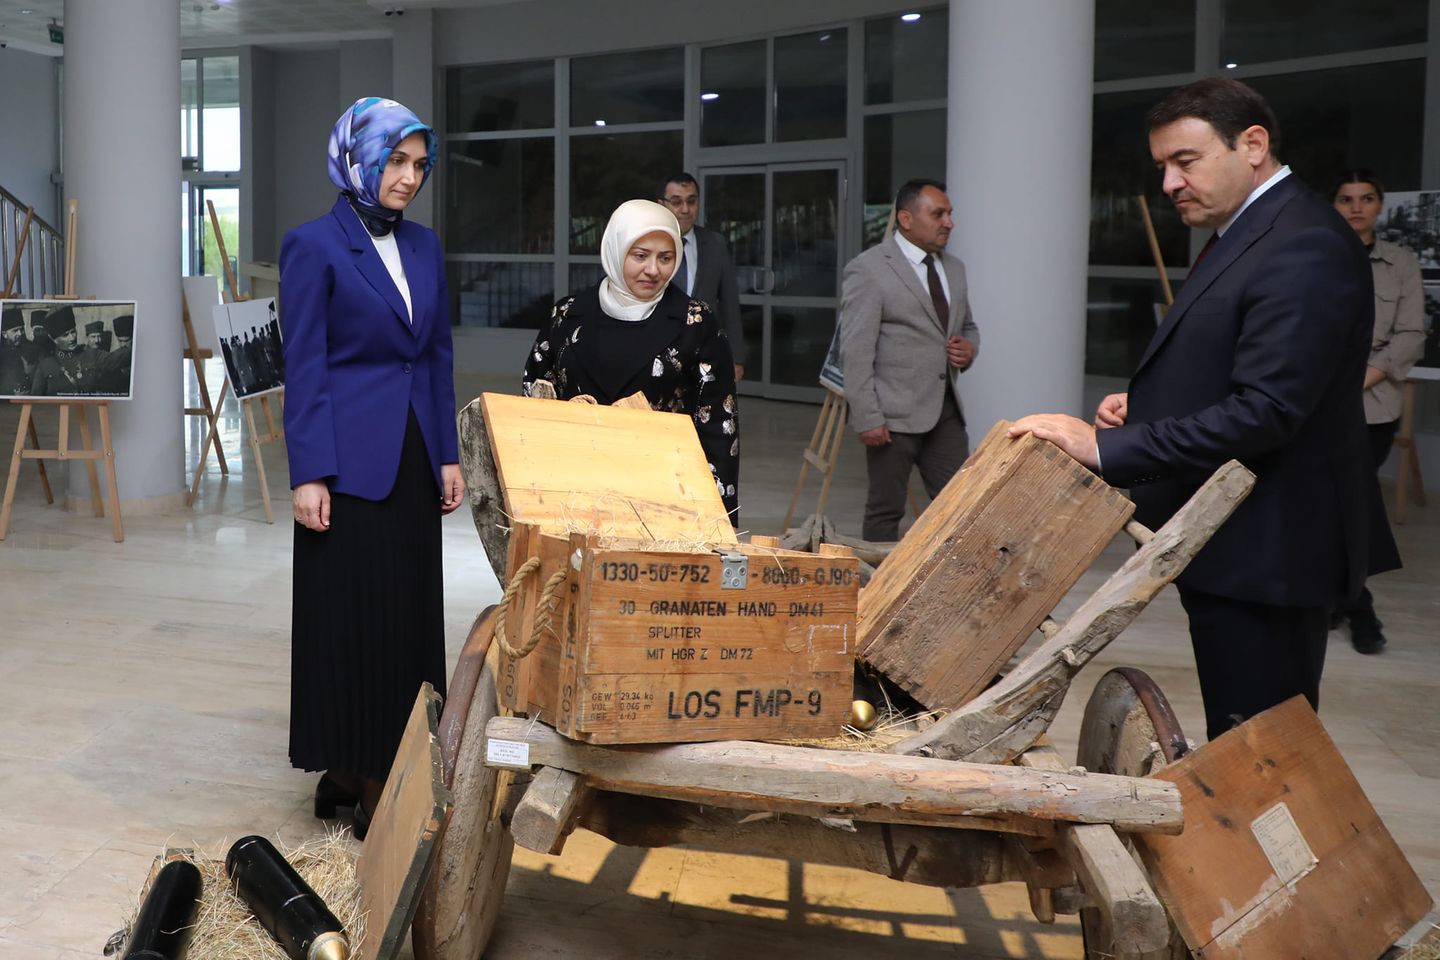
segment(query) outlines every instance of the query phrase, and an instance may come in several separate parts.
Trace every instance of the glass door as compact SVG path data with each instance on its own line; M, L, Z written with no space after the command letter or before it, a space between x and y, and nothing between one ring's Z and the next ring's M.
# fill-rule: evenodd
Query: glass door
M843 161L701 167L702 223L726 237L737 270L743 331L748 355L741 393L775 398L818 401L822 395L817 379L833 333L838 310L843 231L843 196L846 184Z

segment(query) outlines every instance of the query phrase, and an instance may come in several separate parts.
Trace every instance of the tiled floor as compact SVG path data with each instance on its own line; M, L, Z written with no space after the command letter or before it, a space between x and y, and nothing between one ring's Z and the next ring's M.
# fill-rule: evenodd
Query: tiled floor
M232 475L222 480L212 465L195 510L126 520L126 542L113 544L108 522L44 507L32 465L23 472L9 538L0 547L0 908L0 956L12 960L92 957L126 918L154 855L168 844L223 849L225 841L253 831L297 842L322 830L307 809L313 778L289 768L286 753L290 530L283 449L273 445L265 454L280 523L266 525L249 453L239 456L238 417L226 415ZM1075 924L1039 925L1029 913L1022 886L948 891L901 884L859 872L774 859L676 850L636 851L579 833L559 859L518 852L491 957L595 958L772 956L1077 957L1082 949ZM1382 657L1357 656L1342 633L1333 633L1321 716L1431 893L1440 892L1440 630L1440 507L1432 506L1397 530L1408 567L1373 583L1391 645ZM1051 731L1062 752L1073 755L1079 715L1091 685L1110 665L1141 665L1160 682L1192 736L1203 727L1179 602L1168 591L1079 677ZM818 408L750 400L746 406L742 484L745 526L753 532L777 533ZM499 595L466 511L445 523L447 635L453 658L474 613ZM847 444L827 512L847 532L857 533L863 494L863 459L855 442ZM1115 544L1078 586L1066 606L1093 590L1124 554ZM511 384L464 376L462 395ZM14 436L15 412L0 408L0 443Z

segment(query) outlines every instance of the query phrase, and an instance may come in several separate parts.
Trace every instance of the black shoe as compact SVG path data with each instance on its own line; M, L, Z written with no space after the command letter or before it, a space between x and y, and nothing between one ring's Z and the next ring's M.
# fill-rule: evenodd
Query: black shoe
M1386 645L1386 639L1380 629L1382 625L1380 621L1372 615L1367 618L1351 617L1351 637L1352 645L1356 651L1362 654L1379 654Z
M362 803L357 802L354 806L354 817L353 834L357 840L364 841L372 822L373 816L373 811L367 811Z
M337 817L337 807L357 807L359 797L347 790L331 777L329 773L324 773L317 783L314 800L314 814L317 819L332 819Z

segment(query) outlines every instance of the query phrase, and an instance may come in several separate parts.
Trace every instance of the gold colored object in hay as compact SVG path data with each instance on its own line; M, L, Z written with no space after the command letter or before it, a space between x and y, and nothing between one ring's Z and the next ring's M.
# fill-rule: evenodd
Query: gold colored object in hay
M860 731L869 731L874 727L877 721L877 713L875 708L869 701L856 699L852 701L850 712L849 725Z

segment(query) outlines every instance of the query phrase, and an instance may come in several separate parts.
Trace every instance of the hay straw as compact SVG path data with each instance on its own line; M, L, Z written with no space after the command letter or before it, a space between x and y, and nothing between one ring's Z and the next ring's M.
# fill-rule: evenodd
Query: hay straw
M1419 942L1410 947L1400 956L1399 960L1440 960L1440 926L1432 926L1426 934L1420 938Z
M868 731L863 731L848 724L844 725L841 734L826 738L808 738L771 741L783 745L809 747L820 749L867 753L884 753L897 743L915 734L924 722L937 720L944 715L944 711L932 711L916 715L908 715L887 703L879 714L875 726Z
M222 858L188 857L201 872L203 891L187 956L216 960L289 960L279 943L255 920L248 907L236 894L225 872L223 854L230 844L221 845ZM343 924L350 940L352 956L357 955L365 933L365 918L362 914L356 870L356 858L348 830L339 830L292 848L276 843L277 847ZM132 914L127 931L137 917Z

